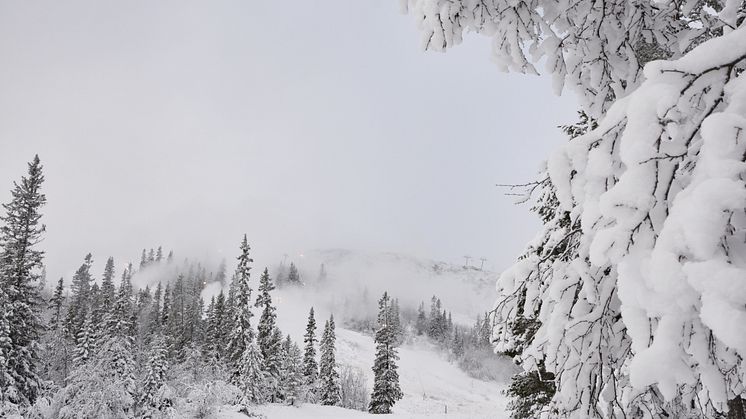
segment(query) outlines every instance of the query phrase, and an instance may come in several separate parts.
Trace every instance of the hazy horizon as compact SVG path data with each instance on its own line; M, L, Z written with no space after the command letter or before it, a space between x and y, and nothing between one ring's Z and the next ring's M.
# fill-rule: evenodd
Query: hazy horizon
M12 183L25 174L25 164L38 152L45 169L48 204L42 210L47 228L44 244L49 281L72 274L88 252L93 253L97 278L108 255L115 257L119 272L126 262L138 263L141 249L162 246L181 257L235 260L241 235L248 234L257 266L273 263L284 254L296 255L309 249L344 248L375 252L396 252L461 264L465 255L488 258L486 267L497 271L510 264L537 230L539 220L524 207L516 207L495 184L531 181L543 157L566 138L555 126L574 121L576 107L570 95L554 96L548 79L499 72L490 61L489 40L475 37L447 54L422 53L417 29L409 16L401 15L395 2L348 2L336 0L287 8L278 3L212 2L74 2L0 3L0 52L6 60L0 71L0 200L7 203Z

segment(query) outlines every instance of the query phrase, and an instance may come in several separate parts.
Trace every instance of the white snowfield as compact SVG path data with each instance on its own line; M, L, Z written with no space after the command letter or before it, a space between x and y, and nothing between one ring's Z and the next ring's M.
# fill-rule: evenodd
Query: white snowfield
M456 366L450 363L428 343L420 343L412 345L407 345L399 349L400 360L399 364L400 384L405 397L394 406L394 415L388 415L399 418L500 419L509 417L506 411L507 400L503 394L505 383L489 382L471 378ZM367 375L368 387L372 390L373 376L371 368L374 355L374 343L371 337L345 329L337 329L337 358L340 365L345 364L361 368ZM259 407L257 411L269 419L302 418L348 418L371 417L368 413L353 410L310 404L294 407L270 404ZM505 365L505 379L509 380L516 367L506 358ZM225 412L218 417L222 419L238 419L246 416L234 413Z

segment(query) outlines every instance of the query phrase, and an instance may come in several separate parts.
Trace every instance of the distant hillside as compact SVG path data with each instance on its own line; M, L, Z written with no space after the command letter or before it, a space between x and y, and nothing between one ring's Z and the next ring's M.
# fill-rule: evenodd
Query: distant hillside
M499 274L494 272L396 253L379 253L361 252L342 249L312 250L293 261L300 270L302 279L308 287L334 292L323 292L327 297L337 303L346 296L364 293L370 294L371 303L384 291L388 291L395 297L399 298L404 306L416 307L422 300L428 306L431 296L437 295L448 309L453 311L454 319L461 322L470 323L479 315L490 309L495 301L496 295L494 285ZM325 278L320 278L321 264L324 264Z

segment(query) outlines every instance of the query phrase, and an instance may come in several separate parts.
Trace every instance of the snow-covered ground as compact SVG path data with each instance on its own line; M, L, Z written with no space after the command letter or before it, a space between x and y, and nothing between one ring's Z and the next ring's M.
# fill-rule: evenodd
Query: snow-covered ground
M506 417L505 412L506 401L502 393L505 383L488 382L472 378L455 365L450 363L429 344L423 343L402 347L399 351L400 359L399 364L400 384L405 397L395 405L394 411L408 417L419 416L431 417L435 414L449 412L448 417L484 417L497 418ZM353 331L339 329L338 334L337 352L339 363L359 367L368 374L368 382L372 387L373 377L371 368L375 348L372 338ZM505 364L506 371L505 377L507 381L516 368L506 359Z
M450 363L429 344L423 342L405 346L399 349L400 360L399 364L400 384L405 397L394 406L394 416L405 418L485 418L497 419L508 418L506 411L507 400L502 393L506 383L489 382L471 378L456 366ZM371 367L374 356L374 344L372 338L350 330L337 329L337 358L340 365L350 365L362 369L367 374L368 386L372 388L373 378ZM279 405L265 405L256 410L271 419L298 418L353 418L367 416L367 413L334 407L306 404L299 408ZM506 358L505 363L505 381L509 380L516 367ZM237 419L245 416L223 412L220 419Z

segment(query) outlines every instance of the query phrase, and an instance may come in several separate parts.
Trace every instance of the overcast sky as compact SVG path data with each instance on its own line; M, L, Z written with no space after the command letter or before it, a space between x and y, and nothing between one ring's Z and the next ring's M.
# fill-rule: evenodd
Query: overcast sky
M465 44L444 54L420 51L421 39L412 17L400 14L398 0L237 1L91 1L0 1L0 198L7 203L12 182L24 174L26 162L37 152L45 165L47 204L45 209L47 264L52 278L74 271L89 250L100 263L109 255L137 262L141 248L162 245L180 255L235 256L241 235L246 231L257 257L265 263L284 252L293 255L311 248L347 248L406 253L459 263L465 254L488 257L490 266L499 270L512 262L539 224L525 207L515 207L495 184L529 181L548 152L564 138L555 127L576 118L573 97L555 97L547 79L500 73L490 61L489 40L469 35Z

